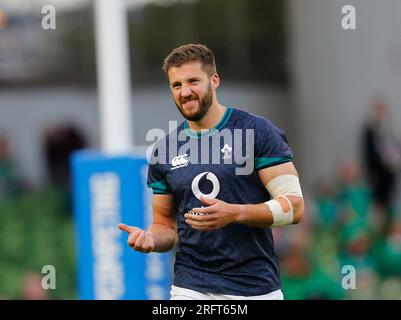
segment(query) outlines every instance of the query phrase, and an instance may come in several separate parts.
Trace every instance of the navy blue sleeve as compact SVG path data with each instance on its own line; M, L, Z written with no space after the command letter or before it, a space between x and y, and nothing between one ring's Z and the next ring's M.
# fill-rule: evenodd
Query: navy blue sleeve
M154 194L171 194L171 189L167 182L166 175L166 166L160 163L155 160L158 155L159 148L155 147L152 153L152 157L149 164L147 184L149 188L152 188Z
M157 164L150 164L149 166L147 183L149 188L152 188L153 192L153 194L171 194L171 189L169 186L161 169L161 165Z
M263 118L258 118L255 130L255 170L259 170L280 164L292 161L293 158L291 148L290 148L284 131L276 126L268 120Z

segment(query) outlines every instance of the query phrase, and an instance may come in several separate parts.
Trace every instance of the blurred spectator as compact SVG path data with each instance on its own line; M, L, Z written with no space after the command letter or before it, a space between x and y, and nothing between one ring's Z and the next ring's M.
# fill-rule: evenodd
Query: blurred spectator
M337 191L335 186L332 180L323 180L319 182L317 187L315 201L315 210L317 211L316 218L316 228L323 228L326 232L330 229L334 228L338 222Z
M64 212L71 213L72 211L71 194L71 181L70 158L71 154L75 151L86 147L86 142L82 133L73 125L69 124L65 124L52 127L47 130L45 134L44 149L48 175L52 186L57 188L60 193L61 201L61 206L60 210Z
M352 265L356 271L356 290L347 290L347 298L356 299L373 299L377 298L378 275L376 262L371 255L372 244L376 235L381 236L383 223L378 220L373 220L372 211L373 203L372 195L369 188L363 181L359 163L354 160L349 159L341 161L338 172L340 182L338 198L338 206L340 218L339 228L337 238L340 266Z
M370 189L368 187L363 181L359 164L354 160L347 159L341 162L338 169L339 184L338 197L339 223L342 228L357 221L363 221L368 228L372 222L371 216L372 202Z
M6 196L14 196L16 193L18 184L15 175L15 163L12 157L11 147L8 138L4 135L0 135L0 198Z
M47 300L49 299L46 290L42 288L42 278L39 274L33 273L27 273L24 277L22 281L22 286L20 299L23 300Z
M395 276L396 277L401 278L401 221L394 221L390 226L386 235L387 236L378 240L373 250L373 254L378 265L378 269L381 275L385 277Z
M281 261L283 275L282 282L283 280L284 295L285 299L293 300L330 299L341 299L344 295L340 285L340 281L335 281L338 279L333 279L326 271L322 269L310 242L294 240L280 259Z
M356 274L356 286L355 290L348 290L348 298L355 299L378 299L378 285L379 276L377 270L377 261L374 260L371 254L371 248L372 238L366 222L361 219L355 219L354 221L343 228L340 234L340 258L341 266L349 265L355 268Z
M86 143L82 133L74 126L70 124L66 124L49 128L45 134L44 152L45 152L46 163L49 175L50 181L52 184L63 187L68 187L70 183L70 156L72 152L86 147Z
M377 211L385 215L387 225L389 222L389 217L394 193L396 189L396 175L401 166L401 150L389 122L389 111L384 101L376 99L371 110L370 120L366 123L363 132L363 155L366 168L366 173L372 188Z

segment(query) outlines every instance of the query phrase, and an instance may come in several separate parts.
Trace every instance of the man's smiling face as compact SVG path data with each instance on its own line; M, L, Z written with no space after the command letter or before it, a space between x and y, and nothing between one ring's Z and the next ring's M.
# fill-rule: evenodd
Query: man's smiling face
M190 121L198 121L202 119L213 103L213 95L212 82L217 75L212 75L211 77L203 70L201 62L197 61L193 61L177 67L171 67L168 71L168 76L170 85L176 106L185 118Z

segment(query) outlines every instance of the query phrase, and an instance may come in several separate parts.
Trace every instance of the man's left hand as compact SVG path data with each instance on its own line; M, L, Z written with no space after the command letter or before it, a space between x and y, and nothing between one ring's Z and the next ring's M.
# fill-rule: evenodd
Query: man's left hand
M203 215L198 215L187 213L183 216L186 218L185 222L192 226L192 227L201 231L209 231L216 230L222 228L228 224L234 222L236 218L238 209L236 205L230 204L216 198L210 199L201 196L200 201L208 207L197 208L193 208L192 211L196 213L200 213Z

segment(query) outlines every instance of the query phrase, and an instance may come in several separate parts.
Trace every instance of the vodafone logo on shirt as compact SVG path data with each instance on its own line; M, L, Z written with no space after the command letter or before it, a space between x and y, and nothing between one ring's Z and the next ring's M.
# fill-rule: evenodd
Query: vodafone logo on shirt
M211 199L216 197L218 194L220 190L220 184L218 179L215 174L214 174L210 172L203 172L199 174L193 179L191 187L193 193L199 200L201 196ZM201 178L206 175L206 179L212 182L213 186L213 188L211 192L207 194L205 194L201 192L199 187L199 183L201 179Z

